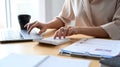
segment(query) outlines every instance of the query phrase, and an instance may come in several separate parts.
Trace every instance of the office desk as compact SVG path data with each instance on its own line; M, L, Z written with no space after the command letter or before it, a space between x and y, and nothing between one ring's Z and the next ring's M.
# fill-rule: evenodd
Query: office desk
M58 45L60 46L56 46L50 45L40 44L37 42L24 42L14 43L0 44L0 59L1 59L12 53L21 54L36 55L50 55L62 57L76 59L80 59L91 60L92 63L91 63L90 67L99 67L99 60L97 59L89 58L75 57L67 56L59 55L59 49L67 46L73 43L79 39L79 38L83 38L88 37L90 36L80 35L76 35L69 37L74 40L72 41L64 44ZM56 30L49 30L43 34L43 37L47 37L52 36L55 31Z

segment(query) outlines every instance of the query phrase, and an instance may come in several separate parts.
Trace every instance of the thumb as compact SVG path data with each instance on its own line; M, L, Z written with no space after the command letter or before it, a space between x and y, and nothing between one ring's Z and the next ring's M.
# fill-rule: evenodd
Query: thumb
M47 30L43 29L39 31L39 34L41 34L45 32Z

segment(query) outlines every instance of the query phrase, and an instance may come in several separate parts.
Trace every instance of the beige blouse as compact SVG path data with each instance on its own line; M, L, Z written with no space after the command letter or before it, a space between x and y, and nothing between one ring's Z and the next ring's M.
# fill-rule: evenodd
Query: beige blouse
M65 2L63 6L62 10L59 15L58 18L60 18L65 24L69 24L72 21L74 21L76 26L87 27L101 26L109 35L112 39L120 39L120 0L65 0Z

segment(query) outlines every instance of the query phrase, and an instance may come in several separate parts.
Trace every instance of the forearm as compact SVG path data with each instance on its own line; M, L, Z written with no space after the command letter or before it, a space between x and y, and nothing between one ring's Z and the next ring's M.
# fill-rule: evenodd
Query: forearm
M60 19L56 18L54 19L53 20L48 22L49 23L45 25L47 25L47 28L52 29L59 29L59 28L64 26L65 25Z
M78 34L83 34L92 36L96 37L105 38L109 38L109 36L106 32L105 30L100 27L89 27L85 28L77 27L76 29Z

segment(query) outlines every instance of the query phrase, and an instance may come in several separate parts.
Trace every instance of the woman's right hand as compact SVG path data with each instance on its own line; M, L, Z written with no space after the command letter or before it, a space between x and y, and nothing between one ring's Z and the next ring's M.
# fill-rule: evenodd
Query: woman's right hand
M54 39L58 38L60 39L63 38L61 37L66 38L66 36L70 36L74 34L78 34L78 30L77 27L73 27L70 26L66 27L62 27L55 32Z
M41 23L38 21L34 21L36 22L29 23L24 26L25 27L27 27L27 30L29 34L33 28L37 28L40 29L39 34L40 34L46 31L47 29L47 28L46 24Z

